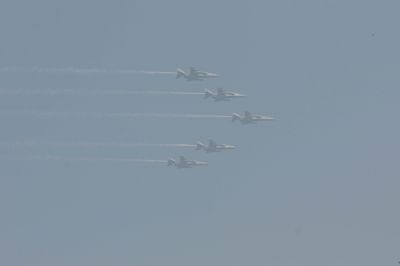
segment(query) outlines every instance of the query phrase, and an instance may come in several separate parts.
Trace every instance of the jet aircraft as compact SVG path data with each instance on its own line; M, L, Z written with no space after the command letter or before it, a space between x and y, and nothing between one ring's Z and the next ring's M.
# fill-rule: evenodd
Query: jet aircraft
M224 150L235 149L236 147L232 145L222 144L218 144L213 140L209 140L208 145L202 144L204 143L198 142L196 145L196 150L200 150L202 149L208 153L213 152L220 152Z
M245 111L244 116L240 116L239 114L235 113L232 116L232 122L234 122L237 120L238 120L243 124L254 124L260 121L270 121L275 119L273 118L268 116L258 115L254 115L249 112L250 111Z
M200 81L205 79L214 78L218 78L221 76L220 75L203 71L198 70L193 67L190 67L189 72L190 73L185 73L182 69L178 68L176 72L176 78L179 79L180 77L184 77L187 81Z
M210 90L207 89L205 90L204 99L206 99L210 97L214 99L214 101L228 101L235 98L240 98L245 97L245 95L230 91L225 91L224 89L220 88L218 88L216 92L214 92Z
M173 165L179 169L187 168L191 168L194 166L204 166L209 164L206 162L197 161L193 160L190 160L183 156L180 156L178 161L177 161L174 159L168 159L168 161L167 165L169 166Z

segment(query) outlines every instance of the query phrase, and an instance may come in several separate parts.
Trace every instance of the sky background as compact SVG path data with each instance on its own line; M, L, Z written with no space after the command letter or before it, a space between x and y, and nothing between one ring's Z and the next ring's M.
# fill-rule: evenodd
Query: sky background
M202 91L206 88L220 87L246 94L247 98L225 103L206 101L199 96L185 96L1 95L0 111L177 113L186 114L229 114L246 110L275 116L278 121L247 126L231 123L229 119L91 118L73 118L0 115L0 148L0 265L16 266L161 265L167 266L333 265L396 265L400 257L400 172L399 168L400 62L400 2L396 0L307 0L229 1L139 0L21 1L1 0L0 5L0 67L21 67L121 69L168 71L193 66L223 75L219 80L196 82L177 81L173 75L117 74L29 73L18 71L0 73L0 89L58 89L96 90L101 89ZM4 145L23 141L166 143L193 143L210 139L238 146L238 150L210 154L179 148L87 148ZM184 170L169 169L164 165L109 162L82 162L15 160L50 155L70 157L112 157L162 159L184 155L196 159L209 161L209 167Z

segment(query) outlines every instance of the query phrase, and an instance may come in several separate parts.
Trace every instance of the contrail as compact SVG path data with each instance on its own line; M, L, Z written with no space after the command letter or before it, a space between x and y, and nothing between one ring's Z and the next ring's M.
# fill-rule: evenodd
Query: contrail
M183 114L161 113L112 113L90 112L57 112L35 111L0 111L0 116L4 117L11 116L18 116L22 117L25 116L39 118L63 117L68 118L179 118L202 119L212 119L231 118L231 115L205 114Z
M165 160L142 159L130 158L113 158L83 157L72 157L50 156L42 156L20 157L13 157L1 156L1 158L12 160L28 160L49 161L67 161L88 162L114 162L135 163L166 163L169 161Z
M149 147L153 147L158 148L156 147L175 148L193 148L197 146L193 144L164 144L142 143L115 143L93 142L66 142L44 141L16 141L14 142L0 142L0 147L19 147L17 146L24 147L42 146L65 147L72 147L95 148L108 148L112 147L119 148L132 148Z
M160 95L158 96L167 95L172 95L170 96L177 95L204 95L204 93L198 92L173 91L145 91L123 90L114 90L110 89L104 90L89 90L67 89L0 89L0 95L19 95L23 96L28 95L69 95L67 94L76 95Z
M58 73L81 74L146 74L155 75L159 74L170 75L175 75L177 72L167 71L148 71L144 70L122 69L107 69L85 68L75 68L71 67L65 68L51 68L33 67L27 68L29 67L4 67L0 69L0 73L8 73L12 72L21 73Z

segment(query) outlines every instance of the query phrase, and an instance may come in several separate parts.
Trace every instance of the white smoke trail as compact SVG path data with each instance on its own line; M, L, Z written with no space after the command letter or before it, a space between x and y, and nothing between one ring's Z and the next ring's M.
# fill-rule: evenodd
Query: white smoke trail
M154 113L107 113L106 116L111 117L119 117L124 118L122 117L131 118L136 118L134 117L141 118L139 117L148 118L215 118L213 119L220 118L231 118L231 116L224 115L208 114L181 114L161 113L156 114Z
M8 73L12 72L21 73L58 73L81 74L146 74L155 75L159 74L164 75L175 75L177 72L167 71L148 71L144 70L122 69L107 69L85 68L75 68L71 67L65 68L53 68L31 67L32 68L24 67L4 67L0 69L0 73Z
M172 95L170 96L179 95L204 95L204 93L198 92L173 91L143 91L121 90L114 90L110 89L104 90L88 90L66 89L0 89L0 95L22 95L20 96L29 95L69 95L67 94L76 95L160 95L158 96L167 95Z
M39 118L63 117L68 118L179 118L202 119L211 119L232 118L228 115L206 114L182 114L160 113L111 113L89 112L57 112L35 111L0 111L0 116L6 117L9 116L25 116Z
M121 143L89 142L67 142L45 141L16 141L14 142L0 142L0 147L25 147L42 146L65 147L70 147L93 148L133 148L148 147L152 147L159 148L157 147L174 148L193 148L197 146L193 144L164 144L142 143Z
M163 147L172 147L187 148L193 148L197 146L193 144L157 144Z
M31 161L29 160L46 161L66 161L89 162L112 162L135 163L166 163L169 161L165 160L142 159L130 158L111 158L89 157L72 157L50 156L42 156L20 157L13 157L1 156L1 158L10 160L27 161L25 160Z

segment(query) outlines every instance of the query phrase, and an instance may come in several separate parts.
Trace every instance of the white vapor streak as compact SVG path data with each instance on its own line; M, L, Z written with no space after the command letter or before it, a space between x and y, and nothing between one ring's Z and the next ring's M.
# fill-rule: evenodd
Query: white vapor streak
M111 143L89 142L64 142L42 141L16 141L14 142L0 142L0 146L4 147L27 146L43 146L66 147L76 147L97 148L101 148L114 147L125 148L148 147L159 147L182 148L191 148L196 147L196 145L190 144L163 144L141 143Z
M148 74L152 75L159 74L175 75L177 72L165 71L148 71L144 70L122 69L108 69L74 68L71 67L67 68L51 68L33 67L29 68L25 67L5 67L0 69L0 73L7 73L11 72L22 73L60 73L83 74Z
M228 115L206 114L182 114L160 113L111 113L89 112L56 112L34 111L0 111L0 116L6 117L9 116L25 116L41 118L54 117L61 117L92 118L211 118L215 119L220 118L232 118Z
M30 160L51 161L67 161L88 162L115 162L136 163L167 163L167 160L158 160L146 159L124 158L109 158L87 157L72 157L50 156L43 156L21 157L6 157L2 156L2 158L4 158L12 160Z
M104 90L88 90L66 89L7 89L0 89L0 95L64 95L68 94L75 95L161 95L204 95L204 93L198 92L171 91L145 91L123 90L110 90L112 89Z

